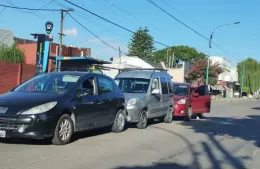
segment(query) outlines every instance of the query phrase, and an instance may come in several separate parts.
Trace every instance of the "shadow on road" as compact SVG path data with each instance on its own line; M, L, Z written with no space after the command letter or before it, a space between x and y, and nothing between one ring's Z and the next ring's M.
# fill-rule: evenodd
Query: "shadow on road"
M158 163L156 164L155 164L151 166L142 166L126 167L120 167L114 169L191 169L190 167L184 166L179 165L175 163Z

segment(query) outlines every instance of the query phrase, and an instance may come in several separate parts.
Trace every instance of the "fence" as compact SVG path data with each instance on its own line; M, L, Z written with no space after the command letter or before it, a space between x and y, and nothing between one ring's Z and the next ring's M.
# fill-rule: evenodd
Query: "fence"
M16 86L27 80L35 75L35 65L31 65L25 64L16 63L0 62L0 94L7 92L12 89Z

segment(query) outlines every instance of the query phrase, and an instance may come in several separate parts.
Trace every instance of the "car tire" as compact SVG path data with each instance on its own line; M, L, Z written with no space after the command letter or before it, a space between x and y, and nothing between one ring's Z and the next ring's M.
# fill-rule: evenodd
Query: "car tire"
M118 111L116 116L111 130L112 130L112 132L118 133L123 131L125 128L126 122L126 118L123 110L120 110Z
M147 127L148 121L147 114L145 110L144 109L141 113L139 121L137 124L137 128L140 129L145 129Z
M199 117L199 119L203 119L203 114L201 113L196 115L198 116L196 117Z
M164 118L164 122L167 123L171 123L173 119L173 108L171 107L169 107L168 111Z
M190 107L188 107L188 110L186 114L185 121L191 121L192 117L192 108Z
M57 123L54 133L54 138L53 136L52 143L55 145L64 145L69 143L74 132L74 126L73 122L71 118L68 114L63 114L65 115L62 115ZM60 134L61 131L64 134Z

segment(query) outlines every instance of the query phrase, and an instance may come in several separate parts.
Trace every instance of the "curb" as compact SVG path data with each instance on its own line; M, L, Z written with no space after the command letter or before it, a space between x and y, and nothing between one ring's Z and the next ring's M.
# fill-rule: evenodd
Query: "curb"
M236 102L243 101L254 100L258 100L256 99L236 99L238 100L235 99L233 100L212 100L213 103L217 103L230 102Z

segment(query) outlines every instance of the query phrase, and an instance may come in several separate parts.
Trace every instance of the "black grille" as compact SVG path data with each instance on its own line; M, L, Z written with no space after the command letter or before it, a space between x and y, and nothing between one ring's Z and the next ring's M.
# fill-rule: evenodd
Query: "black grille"
M17 130L20 125L20 124L17 123L17 119L16 118L0 117L0 130Z

